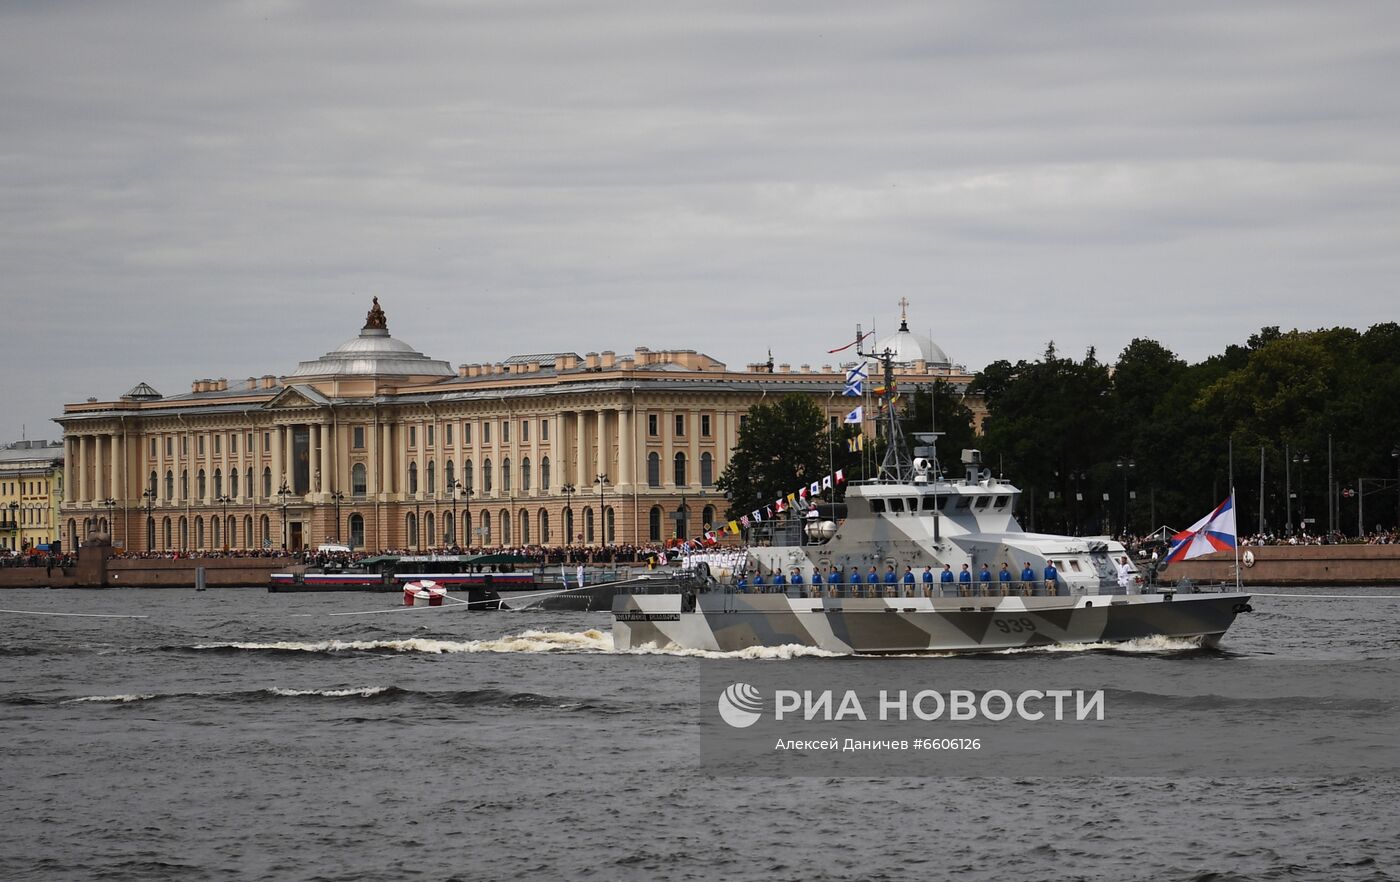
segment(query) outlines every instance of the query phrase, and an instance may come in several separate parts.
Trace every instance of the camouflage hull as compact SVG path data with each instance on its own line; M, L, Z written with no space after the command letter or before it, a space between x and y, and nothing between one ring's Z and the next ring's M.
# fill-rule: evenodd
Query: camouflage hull
M614 644L623 650L649 645L729 652L755 647L799 645L841 653L875 654L990 650L1072 643L1120 642L1144 637L1201 638L1210 645L1221 637L1248 604L1248 594L1114 595L1067 597L913 598L803 598L772 595L712 593L706 594L619 595L614 602Z

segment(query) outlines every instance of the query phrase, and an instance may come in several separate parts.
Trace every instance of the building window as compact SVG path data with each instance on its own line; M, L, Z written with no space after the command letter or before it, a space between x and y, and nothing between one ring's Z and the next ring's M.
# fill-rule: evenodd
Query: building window
M436 462L429 461L426 468L426 490L428 494L435 495L437 490L436 483Z
M605 508L604 519L604 542L616 543L614 509L611 507Z
M352 430L352 449L361 450L365 448L365 427L361 426L355 426Z
M509 492L512 488L512 461L508 458L504 458L501 468L501 482L503 492ZM503 530L507 528L503 523Z
M221 455L222 451L222 435L215 435L213 438L213 451L214 455ZM217 539L214 544L218 544Z
M684 437L686 433L685 414L675 414L674 418L675 432L675 437Z
M713 485L713 457L708 451L701 454L700 465L700 482L702 487L709 487Z
M253 471L252 467L248 467L245 474L246 476L246 481L245 485L246 489L246 493L251 497L254 493Z
M408 426L408 448L415 448L417 444L417 426Z
M474 487L474 469L472 461L469 458L464 465L464 483L467 491L473 491Z
M531 460L527 457L522 459L521 470L521 488L522 492L527 493L531 490Z
M540 538L541 544L547 544L551 541L549 515L546 509L541 508L538 513Z
M270 467L265 467L263 472L262 481L263 485L262 490L262 496L269 499L272 495L272 475Z
M260 539L262 547L267 548L271 548L273 544L270 529L270 517L265 514L260 517L259 528L260 526ZM167 529L168 527L168 518L167 520Z
M585 508L584 513L584 523L585 539L586 543L591 544L595 543L595 512L590 506Z
M408 492L411 494L416 494L418 489L418 470L416 462L409 463L408 474Z
M366 466L362 463L356 463L352 466L351 475L352 496L359 497L363 497L367 494Z
M647 418L648 437L657 437L659 433L659 415L654 413L648 413Z
M238 451L237 438L237 434L234 433L229 435L229 451L231 455L236 455Z
M213 477L213 497L221 497L224 495L223 490L223 478L221 469L216 468Z
M501 543L507 545L512 542L511 518L508 510L502 508L499 517L501 528Z
M529 433L530 424L528 420L522 420L520 425L521 429L521 443L527 443L530 439L530 431Z
M153 436L150 440L149 449L150 450L149 457L153 461L157 456L157 439Z
M521 545L528 545L530 541L529 519L527 510L522 509L520 512L520 525L519 540Z
M437 544L435 516L433 512L429 511L424 515L423 532L426 542L430 547Z
M511 439L511 424L509 420L503 420L501 424L501 443L509 443Z
M450 459L446 461L444 472L444 486L449 492L452 492L456 483L455 478L455 466L453 460Z
M363 518L359 513L354 513L349 516L348 522L349 524L349 544L351 548L363 548L365 543L364 522Z
M747 414L739 415L739 428L741 435L747 424Z
M464 444L469 445L472 443L472 423L468 422L463 424L463 440Z
M493 476L492 461L488 458L483 461L483 490L486 494L492 492L493 486Z
M196 482L197 498L203 500L206 496L206 477L204 469L200 469L197 473Z
M701 436L707 438L711 437L712 432L711 423L711 416L708 414L703 414L700 416L701 428Z
M481 527L479 528L481 536L481 545L488 545L492 543L491 524L491 515L489 511L483 511L481 518Z
M172 521L170 517L163 518L163 550L171 550L173 545L173 536Z
M243 523L244 525L243 533L247 546L251 547L254 540L253 527L253 519L251 515L245 515Z
M239 496L239 472L235 469L231 469L229 476L229 496L236 498Z
M706 505L702 511L702 529L707 532L713 529L715 517L715 510L713 506Z
M411 547L416 547L418 544L418 536L417 521L414 512L408 512L405 516L406 538L406 544Z
M435 425L429 424L425 427L426 435L426 446L431 449L435 444Z
M662 521L662 509L658 506L654 506L650 509L649 516L649 540L655 542L661 541Z
M449 447L453 446L454 430L454 424L450 422L445 424L445 446Z
M165 453L167 459L173 456L173 436L165 436Z
M687 482L686 458L684 453L677 452L674 458L674 484L677 486L685 486Z
M548 493L551 485L550 462L549 457L546 456L541 458L540 471L540 489Z
M186 500L189 496L189 479L188 470L182 470L180 481L180 500ZM188 543L182 541L182 548Z
M246 448L250 454L254 452L254 435L251 431L246 434Z
M540 437L542 441L549 441L549 420L546 418L540 420Z
M489 422L483 422L482 427L482 434L483 444L491 444L491 423Z
M648 454L647 461L647 479L649 487L661 487L659 459L659 454L653 451Z
M202 435L197 438L197 453L199 457L203 457L205 454L205 437Z
M266 453L270 452L271 448L271 433L266 430L263 434L263 452Z

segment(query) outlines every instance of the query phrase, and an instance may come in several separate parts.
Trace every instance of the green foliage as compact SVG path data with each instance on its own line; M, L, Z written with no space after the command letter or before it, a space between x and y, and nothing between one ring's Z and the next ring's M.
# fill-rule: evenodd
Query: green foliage
M901 414L901 427L911 447L915 444L914 433L941 432L936 444L938 459L945 472L959 473L960 450L979 446L973 425L973 415L963 402L963 395L956 391L947 383L940 380L931 386L910 390L901 386L900 406L904 408Z
M1132 532L1141 533L1164 524L1180 527L1203 515L1229 492L1228 444L1234 442L1238 521L1244 533L1258 529L1260 449L1265 463L1264 502L1266 529L1281 532L1288 517L1284 471L1295 497L1292 517L1315 517L1314 532L1327 529L1327 450L1331 438L1336 487L1356 487L1358 477L1395 479L1400 425L1400 325L1385 322L1362 333L1346 328L1283 332L1270 326L1221 354L1190 366L1156 341L1136 338L1118 357L1111 370L1097 363L1092 350L1082 362L1059 357L1051 343L1041 360L993 363L974 379L973 389L985 396L989 414L981 444L987 463L1003 461L1008 475L1027 491L1021 518L1026 519L1034 496L1037 528L1075 532L1121 531L1125 488L1138 496L1126 508ZM1367 503L1367 528L1396 521L1396 496L1391 491ZM1339 528L1356 532L1354 502L1340 512Z
M730 520L746 514L829 474L835 468L849 468L853 458L847 452L847 430L830 437L827 416L809 396L790 394L770 404L758 404L749 409L727 467L715 482L717 487L731 500L726 515Z

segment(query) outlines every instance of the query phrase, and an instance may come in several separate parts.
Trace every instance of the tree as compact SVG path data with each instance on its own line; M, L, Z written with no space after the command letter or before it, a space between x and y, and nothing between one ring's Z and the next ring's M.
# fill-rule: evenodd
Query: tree
M850 460L845 439L847 431L838 432L838 437L830 437L827 417L810 397L790 394L771 404L758 404L750 408L742 424L737 444L724 471L715 484L729 499L728 518L735 519L822 478L834 468L845 468Z
M902 398L908 395L909 403L901 416L901 428L912 445L914 433L936 431L941 434L936 444L939 463L944 473L956 477L962 449L977 447L972 414L963 402L963 396L942 380L938 380L932 386L920 387L910 395L901 386Z

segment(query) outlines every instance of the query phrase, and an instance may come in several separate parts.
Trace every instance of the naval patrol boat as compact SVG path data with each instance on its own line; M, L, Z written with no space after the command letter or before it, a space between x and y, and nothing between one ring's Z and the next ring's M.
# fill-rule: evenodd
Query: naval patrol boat
M730 652L749 648L796 645L845 654L872 654L983 651L1061 644L1122 642L1147 637L1189 638L1214 647L1240 613L1249 611L1249 594L1237 592L1193 593L1147 589L1122 544L1107 537L1084 538L1024 531L1013 515L1021 490L983 468L978 450L962 451L963 476L946 479L935 458L936 433L918 434L911 456L892 403L886 399L881 429L889 442L877 478L847 485L844 503L817 503L811 512L755 529L739 571L701 586L620 593L613 598L613 644L622 650L653 646ZM946 564L958 573L966 563L973 582L921 581L925 566L938 575ZM886 397L895 386L889 350L862 355L883 361ZM852 584L851 573L880 572L879 583ZM802 583L771 584L778 574L800 574ZM977 580L984 563L992 572L992 581ZM998 578L1004 563L1013 575L1011 582ZM903 582L906 567L918 581ZM1049 565L1057 572L1052 579L1043 578ZM890 571L900 581L884 581Z

